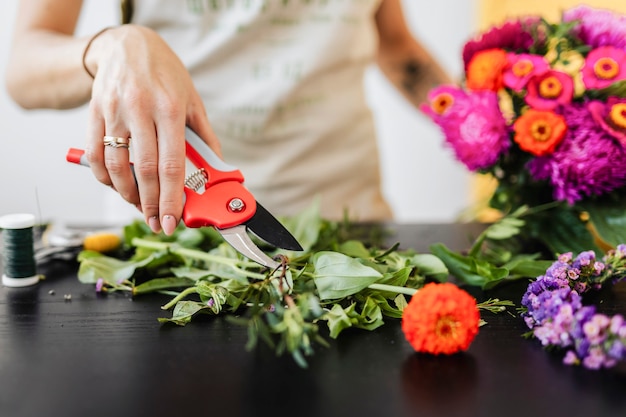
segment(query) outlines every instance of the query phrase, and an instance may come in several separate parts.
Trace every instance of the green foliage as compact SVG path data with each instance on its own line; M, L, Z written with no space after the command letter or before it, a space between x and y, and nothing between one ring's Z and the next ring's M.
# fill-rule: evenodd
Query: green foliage
M536 255L520 255L503 244L513 240L526 225L522 218L530 212L524 207L486 228L478 237L466 255L454 252L442 244L432 244L430 253L417 253L411 250L398 250L399 243L383 249L379 243L382 232L373 225L355 225L347 221L333 222L322 219L316 205L297 216L281 219L305 249L300 252L280 252L268 247L264 248L269 254L282 261L282 267L271 271L243 257L224 241L212 228L190 229L179 227L172 236L155 235L139 220L125 228L125 258L121 259L89 251L80 253L78 277L84 283L101 285L103 291L126 291L136 296L153 292L168 294L173 297L162 308L172 315L158 319L163 324L186 325L199 315L225 315L229 321L247 327L248 336L247 349L254 349L260 342L270 346L277 355L288 354L301 366L307 367L306 357L312 355L316 346L328 346L320 334L321 326L325 326L331 338L336 338L349 328L373 330L383 325L387 319L400 319L410 297L428 281L446 282L452 274L457 283L489 289L503 282L524 277L533 277L543 273L549 262L538 260ZM490 311L500 311L510 304L496 299L479 306Z
M173 298L162 307L172 315L158 319L163 324L187 325L198 315L225 315L230 321L248 327L248 349L253 349L261 342L273 348L277 355L290 354L299 365L306 366L306 357L314 353L314 347L328 345L320 333L320 326L326 326L332 339L348 328L371 330L382 326L387 318L399 319L407 302L406 297L415 293L427 280L446 281L450 273L443 261L433 254L420 254L410 250L398 251L398 244L382 249L379 243L382 233L380 226L327 221L320 217L317 204L296 216L280 219L305 249L301 252L277 251L269 247L262 248L277 259L284 259L284 268L269 270L241 256L211 228L190 229L180 226L171 237L152 233L142 222L137 221L125 227L125 258L118 258L84 250L79 256L80 265L78 275L81 282L101 285L104 292L126 291L136 296L153 292L168 294Z

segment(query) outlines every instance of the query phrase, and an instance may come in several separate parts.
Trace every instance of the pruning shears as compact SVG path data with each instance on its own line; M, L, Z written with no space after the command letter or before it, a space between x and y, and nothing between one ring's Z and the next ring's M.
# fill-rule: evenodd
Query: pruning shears
M274 269L280 266L280 263L271 258L256 245L248 234L248 230L272 246L288 250L301 251L302 247L294 237L273 215L257 202L251 192L245 188L243 175L237 168L228 164L219 158L212 150L194 131L186 127L186 157L197 169L186 177L184 191L185 197L182 220L187 227L194 228L213 226L235 250L244 256L266 267ZM90 166L82 149L70 148L66 157L68 162L86 166Z

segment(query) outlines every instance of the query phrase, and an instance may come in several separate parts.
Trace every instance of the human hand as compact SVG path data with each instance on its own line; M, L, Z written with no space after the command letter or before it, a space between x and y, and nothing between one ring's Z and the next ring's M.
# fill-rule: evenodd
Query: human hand
M209 124L202 101L195 88L188 72L180 60L160 36L150 29L134 25L125 25L105 31L94 40L86 56L86 65L95 76L89 106L89 123L85 152L93 173L99 181L114 188L123 198L141 210L147 223L154 232L164 231L168 235L172 234L182 215L185 171L185 125L189 126L220 156L220 145ZM134 174L131 170L129 148L104 146L103 137L131 138Z

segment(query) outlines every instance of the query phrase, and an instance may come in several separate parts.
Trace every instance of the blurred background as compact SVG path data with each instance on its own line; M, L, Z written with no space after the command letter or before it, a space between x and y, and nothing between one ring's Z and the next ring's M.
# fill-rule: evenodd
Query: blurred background
M0 91L0 120L2 149L0 153L0 215L19 212L35 213L39 221L54 221L78 225L90 223L107 224L117 222L113 210L118 195L93 179L90 170L65 162L65 154L69 147L83 147L86 128L86 108L61 111L42 110L28 111L20 109L8 98L3 82ZM442 136L437 127L393 90L376 68L371 68L365 82L369 100L376 119L382 160L384 192L394 209L399 223L454 221L475 197L473 178L444 145ZM462 72L461 50L464 43L482 27L499 21L506 16L525 12L558 14L559 10L576 2L552 0L527 0L523 2L511 0L442 0L436 1L402 0L407 22L414 33L440 61L453 77L460 79ZM99 28L118 23L118 0L86 0L78 30L79 34L93 33ZM18 1L0 1L0 74L3 79ZM618 1L587 1L599 7L621 7Z

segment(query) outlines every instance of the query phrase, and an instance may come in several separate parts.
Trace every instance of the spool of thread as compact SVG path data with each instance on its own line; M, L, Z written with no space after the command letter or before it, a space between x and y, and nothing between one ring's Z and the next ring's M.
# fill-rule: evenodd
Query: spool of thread
M0 226L2 237L3 270L2 283L8 287L22 287L36 284L39 280L36 270L36 264L34 254L33 229L35 222L35 218L32 214L22 213L7 215L0 217Z

